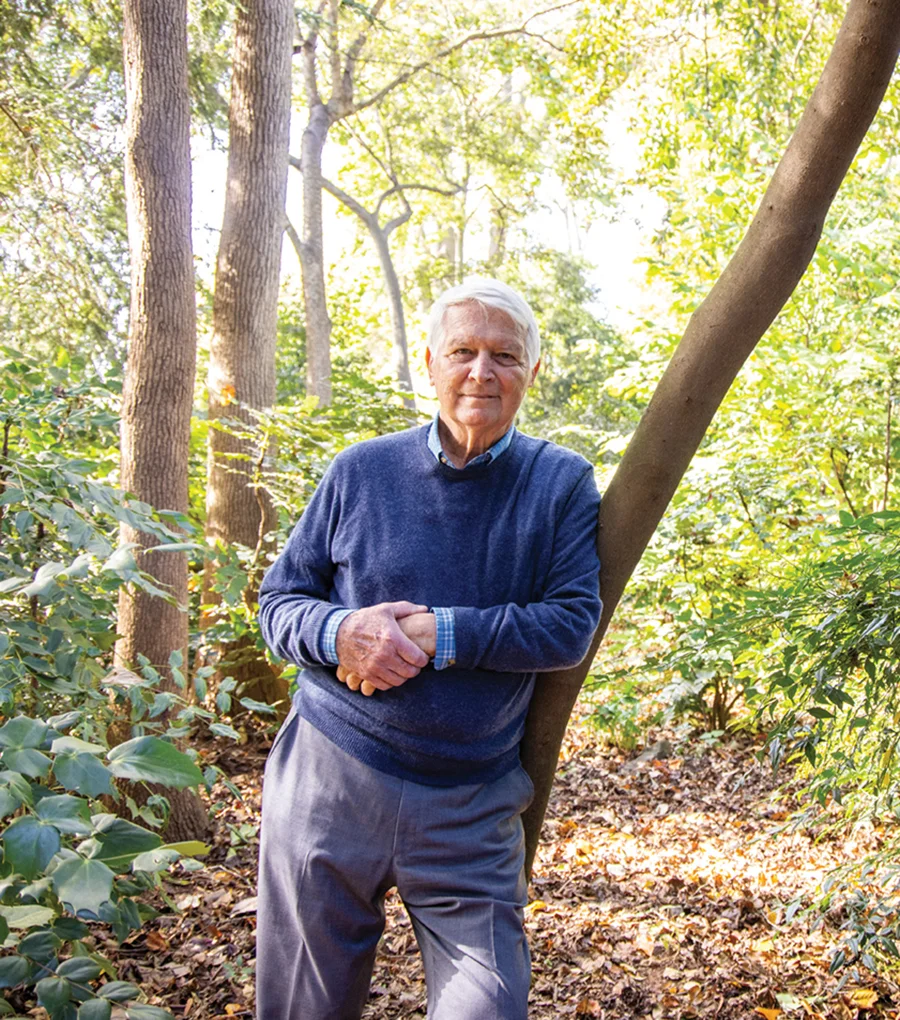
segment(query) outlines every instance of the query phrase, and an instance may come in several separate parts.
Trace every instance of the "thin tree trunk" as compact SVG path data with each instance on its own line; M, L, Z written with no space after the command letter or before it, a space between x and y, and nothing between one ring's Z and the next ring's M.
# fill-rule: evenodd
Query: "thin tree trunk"
M322 154L332 119L326 107L320 103L312 107L301 141L301 170L303 182L303 213L300 251L304 302L306 317L307 395L318 397L323 406L331 403L331 371L330 348L331 322L327 307L323 249L322 190Z
M252 410L272 407L276 397L275 356L280 265L284 223L291 106L291 53L293 33L293 5L290 0L248 0L238 8L235 30L232 82L229 115L229 152L224 219L217 261L209 371L209 416L212 423L223 417L252 423ZM248 441L215 427L210 429L206 535L209 546L239 544L255 550L254 563L261 567L265 536L275 526L275 513L267 493L254 478L262 453ZM226 672L239 678L243 692L266 702L286 698L286 684L273 674L260 653L240 642L223 650ZM216 601L211 585L216 563L214 550L205 580L205 603ZM255 601L256 585L252 573L246 597Z
M188 455L196 353L194 278L191 242L191 170L189 144L190 120L187 67L187 0L124 0L124 56L127 104L125 178L131 269L130 341L123 395L121 430L121 484L125 491L158 508L188 511ZM178 606L140 591L122 593L119 603L117 662L133 666L141 654L171 683L168 664L172 651L181 651L186 668L188 639L187 598L187 561L184 553L145 553L157 540L126 525L122 530L122 540L137 543L137 563L175 596ZM175 840L203 835L208 821L199 799L190 791L166 791L173 809L167 832Z
M829 207L884 96L900 47L900 5L893 0L852 0L829 60L745 237L717 283L692 318L605 495L598 527L603 615L590 652L579 668L539 676L527 720L521 758L535 785L536 797L525 817L527 870L530 875L566 724L594 654L629 579L715 413L740 368L790 296L813 256Z
M409 362L405 319L400 284L392 258L386 232L375 224L370 226L370 232L376 245L388 294L392 337L392 363L393 373L400 389L404 394L404 405L412 410L415 406Z

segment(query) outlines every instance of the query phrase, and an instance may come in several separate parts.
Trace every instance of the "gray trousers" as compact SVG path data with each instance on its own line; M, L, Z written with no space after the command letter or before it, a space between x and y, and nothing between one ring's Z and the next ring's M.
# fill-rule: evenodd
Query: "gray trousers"
M367 1000L376 947L384 926L384 894L395 885L410 916L424 962L429 1020L525 1020L531 964L522 921L527 895L521 815L534 794L530 779L520 767L493 783L440 788L411 783L377 771L349 756L292 711L276 739L265 768L260 862L257 940L257 1020L357 1020Z

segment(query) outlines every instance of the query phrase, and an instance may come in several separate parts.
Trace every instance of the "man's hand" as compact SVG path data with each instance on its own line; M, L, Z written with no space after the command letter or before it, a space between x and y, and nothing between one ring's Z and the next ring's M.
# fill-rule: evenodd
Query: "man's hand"
M434 614L416 611L407 616L396 618L401 631L411 640L430 658L434 656L436 643L436 624ZM343 659L337 670L338 679L345 683L354 691L361 690L364 695L370 696L377 689L375 685L357 672L345 667Z
M436 619L434 613L424 612L417 612L404 617L398 621L400 628L406 636L412 640L429 658L433 658L436 652Z
M402 684L419 673L430 657L401 630L400 621L414 615L428 615L425 607L406 602L393 602L380 604L355 611L345 618L338 629L336 647L340 664L339 678L343 679L352 674L373 689L387 690Z

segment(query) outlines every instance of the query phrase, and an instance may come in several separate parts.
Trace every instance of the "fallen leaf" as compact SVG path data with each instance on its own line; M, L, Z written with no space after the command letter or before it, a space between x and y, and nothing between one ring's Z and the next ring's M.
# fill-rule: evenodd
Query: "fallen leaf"
M767 1020L776 1020L782 1014L782 1010L762 1007L756 1007L753 1011L763 1016Z
M158 931L152 930L147 933L145 941L147 947L152 950L161 951L169 948L169 944L165 937Z
M878 992L873 989L855 989L849 992L850 1002L857 1008L863 1010L875 1009L879 996Z
M541 900L536 900L527 905L526 911L533 915L542 911L546 911L548 908L547 904Z

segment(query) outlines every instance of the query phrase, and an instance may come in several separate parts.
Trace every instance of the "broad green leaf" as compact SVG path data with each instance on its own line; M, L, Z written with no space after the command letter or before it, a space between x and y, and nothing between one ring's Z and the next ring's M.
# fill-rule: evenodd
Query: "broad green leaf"
M36 778L42 778L48 775L51 767L51 759L38 750L31 748L24 749L7 749L2 752L3 765L8 769Z
M4 771L0 773L0 788L6 788L22 803L31 805L33 802L33 797L30 784L23 776L16 772Z
M208 855L212 849L209 845L197 840L165 844L163 849L172 849L184 856L193 857Z
M92 826L89 805L84 799L65 795L54 795L42 799L35 808L35 813L40 819L53 825L61 832L71 834L82 835L92 832Z
M4 818L15 811L20 806L21 801L11 793L9 789L0 787L0 818Z
M248 697L239 698L241 705L249 710L260 714L271 715L275 715L276 711L274 707L265 703L257 701Z
M10 988L27 981L31 974L31 965L28 959L20 955L16 955L0 958L0 988Z
M0 729L0 746L13 749L32 748L37 748L44 742L48 728L44 722L23 716L19 716L9 720Z
M60 835L56 828L30 816L15 819L3 833L4 857L14 870L27 879L33 879L45 869L50 860L61 847Z
M63 753L56 757L53 766L55 778L67 789L72 790L89 797L96 797L113 792L111 771L91 752Z
M116 777L151 782L180 789L201 783L203 779L202 773L190 757L180 751L173 745L157 737L146 736L136 738L119 745L107 754L110 769Z
M16 1011L13 1007L7 1000L0 998L0 1015L7 1016L15 1015Z
M110 814L94 815L94 838L100 845L100 849L91 853L92 858L105 861L115 870L124 870L138 854L159 848L163 843L158 834L126 820Z
M129 1006L126 1012L129 1020L174 1020L172 1014L165 1010L154 1006L139 1004L140 1005Z
M36 905L14 906L6 906L0 905L0 913L6 920L11 929L31 929L50 922L56 917L57 912L52 908Z
M137 565L132 550L137 547L137 543L128 543L118 548L107 560L100 569L120 574L129 574L137 572Z
M110 898L114 874L106 864L99 860L86 860L80 857L65 860L56 867L51 876L58 897L73 913L77 914L84 910L99 917L100 906Z
M101 997L116 1002L125 1002L137 998L140 993L140 989L135 985L129 982L121 981L114 981L106 984L97 990L97 994Z
M111 1001L98 998L94 998L86 1001L79 1008L77 1016L77 1020L110 1020L112 1008Z
M100 976L101 968L91 957L73 957L57 966L56 975L77 983L85 983L93 980Z
M60 939L50 930L40 930L28 934L19 942L18 949L21 954L42 963L47 963L54 959L61 945Z
M67 979L55 977L47 977L37 982L35 988L39 1005L41 1005L51 1013L71 1000L71 987Z
M232 727L228 725L220 723L212 723L209 728L211 732L217 736L227 737L236 741L240 741L240 734ZM229 697L227 694L225 697Z
M179 860L181 855L175 850L165 847L161 847L139 854L132 862L132 871L142 871L151 873L164 870L172 864Z
M104 753L106 748L101 745L82 740L76 737L66 736L54 740L51 746L51 752L54 754L67 753L77 753L100 754Z
M60 917L53 924L53 932L64 941L74 941L82 939L90 933L90 929L82 922L74 918L68 917Z

